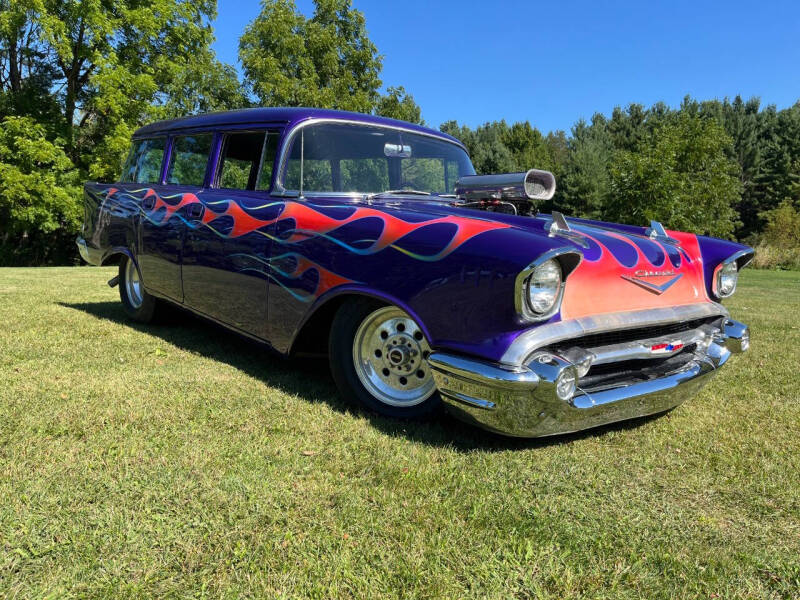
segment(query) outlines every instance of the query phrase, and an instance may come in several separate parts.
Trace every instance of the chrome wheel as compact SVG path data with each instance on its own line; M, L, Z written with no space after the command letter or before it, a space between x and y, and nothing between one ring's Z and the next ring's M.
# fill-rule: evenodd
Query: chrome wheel
M429 398L435 391L435 385L427 360L430 350L428 342L417 324L403 311L395 307L383 307L367 315L357 330L354 338L352 351L356 374L364 387L379 401L391 406L406 407L417 405Z
M143 294L138 269L132 260L128 259L125 270L125 287L127 298L133 308L137 309L141 307L143 302Z

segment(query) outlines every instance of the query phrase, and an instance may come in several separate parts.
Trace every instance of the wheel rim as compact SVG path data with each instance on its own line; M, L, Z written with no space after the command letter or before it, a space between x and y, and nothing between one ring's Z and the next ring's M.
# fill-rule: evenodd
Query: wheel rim
M387 307L376 310L366 317L357 330L353 345L353 358L356 371L360 381L375 398L388 405L405 407L417 405L431 396L435 391L435 384L427 360L430 350L429 344L418 325L403 311L395 307Z
M138 309L142 305L143 299L141 284L138 270L132 260L128 259L125 272L125 287L128 300L133 307Z

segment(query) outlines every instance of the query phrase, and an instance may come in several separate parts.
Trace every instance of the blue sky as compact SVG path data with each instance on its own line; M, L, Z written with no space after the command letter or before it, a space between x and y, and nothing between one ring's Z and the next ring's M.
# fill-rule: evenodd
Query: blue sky
M636 102L648 105L661 100L675 107L687 93L699 99L760 96L763 103L785 108L800 99L800 1L668 2L536 1L408 0L353 0L353 5L364 13L370 37L384 56L383 85L403 85L421 106L424 120L432 127L452 118L471 126L503 118L510 122L526 119L542 130L568 129L580 117L589 119L596 110L608 114L616 106ZM215 48L221 60L238 65L238 39L245 26L259 13L260 3L254 0L219 0ZM297 0L298 8L308 16L314 11L312 0Z

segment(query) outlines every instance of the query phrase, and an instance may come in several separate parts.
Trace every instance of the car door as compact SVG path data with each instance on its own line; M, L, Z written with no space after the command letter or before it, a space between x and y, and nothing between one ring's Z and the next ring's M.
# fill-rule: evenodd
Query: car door
M280 203L271 201L269 194L278 136L278 131L265 129L223 132L217 134L218 156L209 188L202 191L203 214L189 223L184 244L182 276L186 305L219 321L262 339L267 339L267 280L269 276L267 257L271 241L266 231L279 213Z
M159 198L165 193L162 184L162 167L168 140L165 136L135 140L131 156L125 166L119 193L126 195L126 199L138 202L141 210L138 221L138 245L136 258L146 289L179 301L182 297L180 270L180 256L183 237L183 226L179 220L169 218L166 208L160 205Z
M184 296L182 284L182 257L186 226L190 219L201 214L203 206L196 201L197 196L202 190L206 180L213 137L213 133L202 132L171 136L163 185L153 187L157 193L143 199L145 213L141 228L142 274L146 286L150 288L149 277L155 281L154 285L162 286L153 289L183 302Z

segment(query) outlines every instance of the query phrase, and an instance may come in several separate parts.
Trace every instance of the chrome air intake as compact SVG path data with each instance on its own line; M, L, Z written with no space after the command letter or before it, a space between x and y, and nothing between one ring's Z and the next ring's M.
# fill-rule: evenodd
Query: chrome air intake
M515 214L530 214L535 200L550 200L555 193L556 183L554 175L547 171L532 169L526 172L502 174L465 176L458 179L455 186L455 193L464 206L500 212L511 212Z

